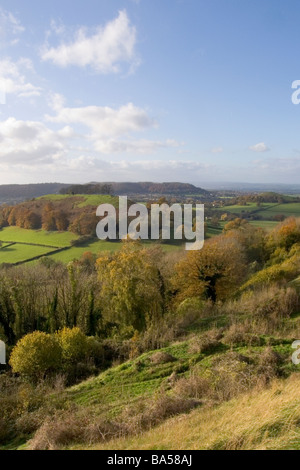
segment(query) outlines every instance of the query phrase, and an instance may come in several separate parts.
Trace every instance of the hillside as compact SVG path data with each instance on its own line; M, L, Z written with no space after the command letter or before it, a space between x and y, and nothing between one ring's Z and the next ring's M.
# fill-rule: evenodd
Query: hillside
M203 189L187 183L162 183L144 182L139 183L109 183L112 188L112 192L119 195L146 194L158 195L161 196L174 195L189 196L187 195L209 196L209 192Z
M300 432L299 428L300 414L300 399L299 395L300 377L298 373L285 382L277 381L266 391L256 391L222 405L213 409L200 410L194 411L185 416L181 416L167 420L164 424L138 437L115 440L105 445L97 445L89 448L95 450L196 450L300 450Z
M288 219L268 234L245 222L233 223L232 230L211 238L199 252L169 252L158 246L130 242L117 244L114 252L97 254L89 251L77 261L66 264L56 262L53 254L37 262L20 267L2 266L0 270L0 337L7 344L8 364L0 375L0 449L30 449L35 450L80 448L223 449L296 448L299 419L299 402L295 391L299 383L299 367L292 359L294 341L300 338L299 248L300 238L300 220ZM21 228L6 227L0 233L6 237L0 252L12 249L9 238L15 230L16 245L32 247L40 236L40 248L63 250L59 255L80 247L67 247L69 232L27 231Z
M61 189L68 186L67 184L55 183L44 183L42 184L30 184L16 185L18 184L10 185L0 185L0 204L7 203L9 204L21 202L25 200L42 196L49 194L54 194L58 193Z
M49 440L48 444L54 448L97 449L186 450L277 449L285 448L294 449L299 448L299 437L300 401L299 394L300 376L298 368L291 363L291 333L300 327L300 315L285 321L281 328L286 331L287 338L281 338L277 335L247 334L241 325L236 339L232 336L233 328L228 317L221 316L198 319L190 325L191 330L166 347L145 353L120 365L109 369L99 375L66 390L60 397L64 404L64 409L73 409L71 414L67 411L57 416L57 420L44 426L32 442L27 443L26 447L37 449L47 446L45 439ZM69 426L76 430L73 437L65 438ZM246 321L241 317L237 320L240 325ZM76 428L81 422L81 432ZM86 432L92 436L86 440Z
M182 183L122 183L111 182L113 183L92 183L89 185L72 185L60 183L26 184L20 185L16 184L12 185L0 185L0 204L15 204L30 199L53 194L65 193L72 187L77 188L76 194L81 192L78 188L88 186L96 186L108 187L111 194L118 195L126 195L130 196L139 195L168 196L189 196L194 195L209 198L210 194L208 191L190 184Z

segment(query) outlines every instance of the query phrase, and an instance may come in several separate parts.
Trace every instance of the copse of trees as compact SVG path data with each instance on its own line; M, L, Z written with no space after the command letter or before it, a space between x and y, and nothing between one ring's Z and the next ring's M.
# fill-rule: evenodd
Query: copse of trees
M108 195L112 194L112 188L110 184L100 184L96 183L98 184L91 184L79 185L81 184L76 185L72 185L66 188L62 188L60 191L60 194L65 195L75 195L79 194L86 195L92 195L97 194Z

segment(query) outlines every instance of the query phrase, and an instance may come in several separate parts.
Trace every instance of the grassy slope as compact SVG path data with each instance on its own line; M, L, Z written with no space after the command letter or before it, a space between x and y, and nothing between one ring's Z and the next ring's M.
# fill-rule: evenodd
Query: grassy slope
M287 380L274 383L271 388L264 391L257 391L211 409L199 410L194 411L188 415L176 417L167 421L162 425L138 437L115 440L105 445L95 446L94 449L100 450L109 449L118 450L122 449L131 450L135 449L144 450L198 450L202 449L209 450L247 450L251 449L266 450L281 450L285 449L300 450L300 397L299 393L300 383L300 375L296 374Z
M119 198L114 196L104 195L78 195L74 196L68 195L47 195L49 196L44 196L38 199L53 201L51 202L61 201L65 200L69 198L75 197L80 200L76 202L75 206L82 208L88 206L97 206L101 204L111 204L115 207L118 207Z
M174 357L177 361L164 364L153 365L150 360L153 352L146 353L136 359L127 362L104 372L97 377L88 380L68 390L65 398L71 400L91 414L106 416L110 419L120 414L125 407L137 406L144 400L159 394L162 388L166 386L168 379L174 372L180 377L189 377L195 366L203 371L210 370L213 361L233 351L256 360L264 350L266 346L249 347L230 347L223 344L213 353L192 353L190 349L190 343L193 339L187 339L174 343L160 351L166 352ZM261 417L261 421L255 421L258 412L255 404L256 398L243 398L213 409L199 409L190 415L183 415L140 437L128 438L120 440L115 440L97 447L101 449L184 449L211 448L224 442L232 435L233 427L236 434L241 433L247 430L251 434L265 424L263 414L266 409L266 403L259 394ZM292 340L279 340L277 345L272 348L288 359L284 366L285 374L297 372L298 368L289 361ZM213 325L222 326L227 321L222 316L217 319L201 320L193 333L204 331ZM266 417L266 422L277 415L278 411L275 401L270 407L270 411ZM246 402L250 408L247 416L248 422L243 417ZM285 411L282 407L279 419L281 423L285 425L284 416ZM232 416L235 412L239 421L233 425ZM268 338L262 337L263 342L267 343ZM268 391L263 393L268 398ZM86 448L85 444L77 447ZM278 409L281 406L278 400ZM280 387L285 388L284 383ZM297 318L292 321L300 320Z

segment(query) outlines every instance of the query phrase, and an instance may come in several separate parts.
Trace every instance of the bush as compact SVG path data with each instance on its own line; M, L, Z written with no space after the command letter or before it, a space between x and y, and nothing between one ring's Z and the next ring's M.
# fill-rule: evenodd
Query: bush
M224 343L231 346L241 346L245 345L254 346L258 346L262 345L263 341L260 337L256 335L251 333L250 326L246 324L233 324L226 332L223 339Z
M197 374L193 374L187 378L183 377L176 382L173 390L176 395L185 398L203 399L203 398L207 399L212 398L212 388L210 383L208 379Z
M46 419L43 425L39 428L34 437L30 442L30 450L58 450L72 443L79 442L84 440L86 423L84 423L73 414L64 412L62 413L58 413L55 417Z
M83 334L79 328L67 329L69 328L65 328L56 334L56 337L62 349L62 356L64 364L67 365L76 364L86 359L89 349L89 345L87 337Z
M206 333L202 336L193 338L190 345L189 352L193 354L209 354L214 352L220 345L220 340L222 337L222 333L217 330L211 330L210 332Z
M283 289L285 288L279 288L274 286L274 287L255 293L249 301L247 307L248 312L258 317L265 318L271 318L276 319L289 317L295 313L298 313L300 306L299 297L295 289L291 288Z
M62 361L62 349L56 337L45 333L37 331L24 337L19 341L13 350L10 359L10 364L14 373L18 373L31 379L37 380L45 377L49 373L56 371L61 367Z
M270 347L267 347L264 351L260 357L259 362L258 374L260 375L262 383L265 386L269 384L269 382L280 375L280 367L282 360L281 356Z
M176 360L173 356L167 353L163 352L156 352L158 353L154 353L150 358L151 363L156 365L168 363L175 362Z

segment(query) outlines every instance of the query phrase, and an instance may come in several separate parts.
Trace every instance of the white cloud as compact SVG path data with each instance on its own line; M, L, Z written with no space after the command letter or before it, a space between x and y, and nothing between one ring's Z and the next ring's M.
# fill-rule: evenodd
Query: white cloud
M95 151L105 154L121 153L144 154L148 154L153 153L163 148L178 147L182 144L170 139L163 141L158 141L146 139L136 139L132 138L132 134L148 130L157 127L156 121L150 117L144 109L137 107L130 103L119 108L115 109L108 107L91 106L78 108L71 108L63 107L64 99L61 95L52 95L50 105L57 113L55 116L46 116L47 120L54 123L65 124L77 124L87 127L90 133L84 137L92 144Z
M6 37L4 36L11 35L18 35L25 31L25 29L21 24L19 20L10 12L6 11L1 8L0 9L0 35Z
M52 93L50 94L49 95L48 104L51 109L57 112L59 112L64 107L65 101L65 97L62 95L58 93ZM51 119L53 118L48 118Z
M115 109L109 107L87 106L89 107L71 108L61 107L64 99L59 95L55 95L53 103L57 111L57 116L46 116L46 120L57 123L64 123L68 124L75 123L83 125L89 128L92 132L92 138L96 140L102 138L107 138L125 135L131 132L143 131L148 128L155 127L156 125L155 121L148 116L145 110L137 107L130 103L119 108Z
M137 59L135 50L136 42L136 29L131 24L126 11L121 11L116 19L108 23L103 27L100 25L94 33L88 32L87 29L82 27L76 32L75 37L71 42L63 42L57 47L50 47L47 44L42 51L41 56L44 61L51 61L56 65L61 67L74 66L85 67L89 66L98 72L103 74L120 72L120 63L127 63L132 66L137 65ZM61 24L59 30L60 34L63 32Z
M2 93L15 94L20 97L26 97L39 96L41 93L41 89L28 82L24 74L25 69L26 71L32 70L32 65L30 60L25 58L15 62L8 58L0 60L0 89Z
M265 143L262 142L250 147L249 148L249 149L255 152L259 153L266 152L270 150Z
M40 122L30 121L19 121L14 118L10 118L5 121L0 122L0 165L7 164L12 165L21 164L27 166L36 165L54 162L66 153L66 140L73 136L72 128L66 127L57 132L52 131Z

